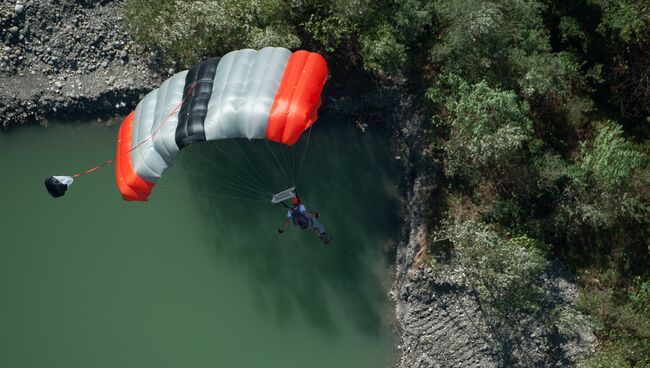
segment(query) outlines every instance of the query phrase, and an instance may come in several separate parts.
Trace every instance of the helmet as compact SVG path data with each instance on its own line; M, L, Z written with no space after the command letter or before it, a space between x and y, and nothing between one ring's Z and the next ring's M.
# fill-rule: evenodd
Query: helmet
M299 204L300 202L300 201L297 196L295 196L291 198L291 204L295 206Z

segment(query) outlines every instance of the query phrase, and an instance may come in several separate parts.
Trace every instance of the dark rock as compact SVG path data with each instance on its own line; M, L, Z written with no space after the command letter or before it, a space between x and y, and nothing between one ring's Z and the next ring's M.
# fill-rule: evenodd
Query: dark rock
M0 23L5 32L0 31L0 104L2 110L2 126L41 121L46 116L79 112L88 114L93 112L114 113L116 104L121 113L134 106L144 93L149 91L160 82L150 73L140 74L139 78L126 81L117 76L110 77L110 85L105 83L109 78L107 72L120 65L119 70L128 75L136 74L137 68L148 64L147 59L126 51L128 46L133 44L124 30L125 26L120 17L121 1L68 1L32 0L28 2L19 1L11 5L0 5ZM131 63L124 63L125 58Z

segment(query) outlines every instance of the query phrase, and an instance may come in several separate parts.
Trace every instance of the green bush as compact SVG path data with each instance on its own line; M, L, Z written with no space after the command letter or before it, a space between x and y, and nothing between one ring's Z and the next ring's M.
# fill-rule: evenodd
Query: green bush
M650 13L650 4L646 1L624 0L593 0L599 6L602 11L602 15L601 22L598 26L598 32L607 37L615 37L616 41L621 40L626 43L630 43L642 41L649 36L646 34L648 18L647 18Z
M528 106L524 103L520 102L516 94L510 91L503 91L498 89L490 88L485 81L472 85L459 81L457 85L457 93L447 97L444 104L448 115L446 119L450 127L450 136L444 147L446 156L445 163L445 171L449 176L460 175L478 182L486 173L495 172L508 163L524 149L532 134L532 122L527 118ZM431 91L430 95L432 99L435 92Z
M486 79L490 85L497 85L507 89L514 89L526 68L521 67L516 61L540 53L548 53L550 48L542 23L539 1L523 0L512 0L495 2L479 0L444 0L436 3L435 10L444 32L439 33L439 42L434 45L432 52L433 62L442 65L443 71L454 73L473 83Z
M595 355L584 360L578 365L585 368L600 367L650 367L650 316L645 309L648 303L648 289L649 281L641 282L641 278L637 279L637 283L628 290L624 288L604 285L608 277L600 277L602 280L600 285L588 285L581 294L577 305L584 311L596 317L600 323L598 334L602 341L601 347ZM642 302L639 298L645 298ZM643 310L639 311L640 306Z
M546 263L545 252L549 250L545 245L533 239L523 236L507 239L502 237L483 224L472 220L466 221L456 221L446 224L436 237L449 239L453 246L453 251L457 256L458 261L470 285L477 289L482 301L500 313L505 314L516 311L533 311L538 308L541 294L541 277Z
M394 26L397 31L395 35L399 41L412 48L415 53L421 55L425 55L433 41L431 36L435 15L434 9L435 7L435 2L427 0L395 0L397 8L392 15L394 22Z
M207 56L222 55L232 50L246 47L257 48L268 46L281 46L289 48L300 47L300 40L291 21L292 9L286 2L272 0L247 0L243 1L235 0L182 1L178 0L128 0L124 7L131 35L139 44L155 50L159 50L168 64L178 64L186 66Z
M644 281L639 275L635 279L634 286L629 293L630 305L632 309L650 319L650 278Z
M323 17L312 13L304 25L305 29L316 42L320 43L326 52L333 53L345 46L345 44L358 35L359 30L358 25L343 17L337 14L329 14Z
M632 189L633 173L647 164L647 155L634 144L625 138L621 127L614 123L608 123L599 129L597 135L592 144L582 143L580 147L580 154L577 161L569 171L571 184L567 187L563 204L563 209L573 221L579 224L587 224L597 229L611 227L621 219L633 219L641 222L649 212L650 208L646 202Z
M381 24L375 30L361 37L361 53L365 69L374 72L391 75L396 73L401 70L406 62L406 50L405 46L399 43L395 37L395 30L388 24Z
M643 119L650 114L650 81L647 77L650 64L650 55L647 51L650 46L650 3L646 0L598 0L580 1L544 0L548 4L545 14L548 23L553 26L550 31L557 31L559 43L556 48L568 51L582 59L583 63L601 69L601 82L593 85L600 90L597 98L605 102L623 118L632 120Z

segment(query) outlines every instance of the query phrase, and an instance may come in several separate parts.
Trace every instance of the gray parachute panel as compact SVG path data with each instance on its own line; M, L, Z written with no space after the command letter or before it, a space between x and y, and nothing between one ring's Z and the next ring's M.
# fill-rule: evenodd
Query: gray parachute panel
M265 139L268 119L274 99L291 52L287 49L269 47L258 51L250 49L234 51L227 54L220 60L215 74L212 94L208 104L208 110L204 124L206 140L232 138ZM166 80L159 88L150 92L136 107L133 124L131 147L139 146L130 153L134 170L139 177L154 184L167 167L171 166L179 150L175 140L175 133L178 123L179 106L183 100L183 96L187 71L183 71ZM148 137L155 133L153 140Z
M187 70L176 74L161 85L156 104L156 110L154 119L155 123L152 126L151 134L155 133L154 138L154 146L156 150L166 162L168 166L171 166L175 157L179 150L175 140L175 133L178 122L178 107L181 103L183 98L183 91Z
M178 105L182 102L186 71L183 71L166 80L160 87L148 93L136 108L132 130L132 147L141 144L130 153L134 170L138 176L150 182L156 182L166 168L171 165L178 151L174 137L176 127L178 120ZM152 142L151 136L155 133Z
M276 93L281 81L283 73L291 52L287 49L270 47L257 51L248 49L231 52L223 57L217 69L213 91L208 107L208 112L204 126L207 140L244 137L250 139L261 139L265 138L268 119Z
M153 142L149 139L151 127L153 123L155 113L158 90L156 89L145 96L145 97L138 105L135 111L134 122L132 129L132 143L132 147L137 147L131 153L131 158L135 172L142 178L151 182L155 182L162 172L167 166L165 162L153 147Z

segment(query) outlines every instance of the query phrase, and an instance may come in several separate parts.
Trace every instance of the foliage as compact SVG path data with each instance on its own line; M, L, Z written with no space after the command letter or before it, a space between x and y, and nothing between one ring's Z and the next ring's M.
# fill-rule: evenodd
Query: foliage
M448 112L447 120L451 130L449 139L444 147L446 155L445 168L448 175L460 174L470 177L492 171L505 164L522 151L531 134L531 123L526 115L528 107L525 103L521 103L515 93L491 88L484 81L471 86L464 82L457 80L457 94L449 96L443 104Z
M309 0L304 1L254 0L237 1L231 0L186 1L176 0L153 1L149 0L128 0L124 7L131 33L138 43L161 53L168 64L180 63L185 66L209 55L221 55L231 50L248 47L257 49L268 46L279 46L291 49L307 46L311 49L337 56L335 66L362 65L369 71L389 75L398 73L406 63L406 46L398 39L399 31L392 25L397 22L391 9L399 8L398 14L402 17L418 13L409 11L417 8L414 0L404 1L402 6L387 0L378 2L365 0L350 1L332 0L327 1ZM411 23L401 22L415 38L421 34ZM420 14L422 26L426 25L426 14Z
M648 21L647 17L650 11L650 3L646 1L624 0L595 0L595 2L602 10L602 19L596 30L606 37L613 37L628 44L640 41L647 37L646 30L647 26L646 22Z
M583 142L581 146L581 154L572 177L579 182L587 182L591 180L604 184L608 189L613 191L621 189L630 178L632 171L644 165L647 159L646 155L625 138L621 127L613 122L599 129L598 134L593 143L593 147L590 148Z
M629 291L614 287L607 287L601 284L595 283L588 285L582 293L578 303L579 308L588 313L597 317L601 324L600 335L606 341L598 353L582 362L578 366L587 367L645 367L650 365L650 314L645 311L639 312L638 307L639 297L647 296L650 279L642 283L639 277L635 286L630 287ZM642 303L647 306L648 298ZM607 281L605 276L602 281Z
M445 153L444 169L450 180L450 198L466 198L449 205L452 216L463 214L463 218L483 222L501 231L518 234L554 245L554 253L579 268L592 267L612 281L591 293L593 303L582 309L601 323L604 349L591 361L605 364L643 364L632 351L648 351L639 340L648 338L631 327L644 326L648 285L642 283L623 294L624 306L613 303L615 288L627 289L648 267L647 231L650 211L648 147L634 142L645 139L648 125L638 124L648 116L639 114L650 107L648 33L647 2L588 0L576 2L544 1L494 1L464 0L436 2L435 9L440 31L436 33L437 41L431 48L431 57L440 73L427 92L427 97L437 108L436 127L444 127L445 140L438 148ZM602 100L622 112L627 123L598 123L595 113L602 114ZM637 120L629 122L630 112L637 114ZM475 242L483 238L475 233Z
M242 1L228 0L192 1L168 0L157 1L145 0L128 0L125 5L125 11L132 36L141 44L160 51L169 64L178 63L185 65L195 62L203 56L223 54L234 49L250 47L259 48L272 45L295 48L301 45L293 24L287 22L287 14L291 15L291 8L285 2L274 0L248 0Z
M528 95L536 93L543 94L556 89L560 85L563 90L569 87L561 85L568 72L572 72L575 67L567 56L552 54L547 32L543 26L541 14L542 5L537 1L525 0L511 0L494 2L478 0L446 1L437 2L436 10L444 29L439 35L439 42L432 49L433 62L442 65L442 72L460 75L470 83L475 83L485 79L489 85L497 85L502 88L523 91Z
M624 137L622 129L618 124L610 123L598 129L598 134L590 148L584 141L581 145L579 158L570 171L571 183L568 187L565 194L566 198L563 208L578 224L588 224L595 228L600 228L612 226L621 218L630 218L640 221L648 214L649 207L634 191L630 190L633 172L646 164L648 156Z
M407 46L412 48L420 53L430 47L431 38L434 16L435 2L424 0L396 0L396 10L392 16L397 39Z
M390 74L394 74L403 68L406 61L406 48L395 39L394 30L389 24L382 24L370 33L365 35L361 39L361 53L364 63L365 69L371 71Z
M570 2L559 0L545 0L549 5L545 16L549 24L553 26L550 30L557 32L558 48L570 51L577 56L582 57L586 63L596 66L601 70L602 82L598 87L603 93L597 97L613 108L625 119L643 119L650 114L650 37L650 2L646 0L589 0ZM635 126L636 130L640 128L647 132L647 128Z
M544 254L544 245L533 239L524 236L507 239L503 238L483 224L472 220L466 221L456 221L449 223L438 233L437 237L447 238L451 243L470 285L476 287L482 300L496 310L504 314L515 311L528 311L535 310L538 306L541 291L540 280L546 261Z
M353 23L349 20L337 14L329 14L323 18L312 14L305 23L305 29L312 37L316 41L321 44L325 51L329 53L333 53L343 46L349 40L358 34L358 25Z
M635 283L633 287L628 296L630 300L630 305L632 309L644 315L650 319L650 278L644 281L641 277L637 276L635 279Z

